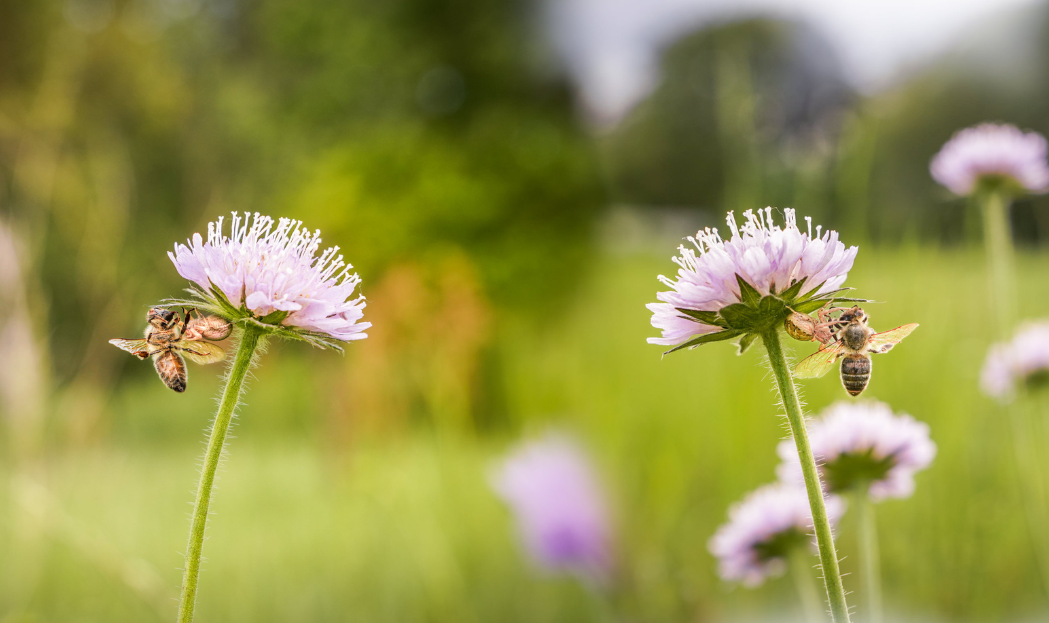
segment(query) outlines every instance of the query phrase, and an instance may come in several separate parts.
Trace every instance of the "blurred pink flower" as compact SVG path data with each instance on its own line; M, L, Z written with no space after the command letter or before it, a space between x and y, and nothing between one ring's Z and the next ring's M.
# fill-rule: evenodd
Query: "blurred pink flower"
M493 487L515 513L525 548L535 561L551 570L570 570L598 582L606 580L612 570L611 533L610 519L604 494L589 461L583 451L567 438L550 435L542 439L523 445L506 459L493 477Z
M869 494L872 500L909 497L915 489L914 474L930 465L936 454L936 446L929 436L929 426L905 414L895 415L888 405L874 401L839 402L826 409L820 418L810 421L807 427L811 445L825 490L832 494L844 493L858 486L869 485ZM782 482L803 483L802 473L794 442L784 439L776 449L782 461L776 471Z
M759 585L767 578L780 575L786 570L786 562L792 548L806 546L816 551L815 543L811 536L813 525L809 503L805 488L783 483L773 483L757 489L729 509L729 521L720 527L708 543L709 550L719 561L719 574L724 580L740 582L751 587ZM844 511L844 503L836 495L825 498L828 517L832 525L837 523Z
M985 394L1003 401L1011 401L1017 385L1027 383L1033 379L1049 375L1049 320L1024 324L1009 342L994 344L990 349L981 372L980 385Z
M302 227L301 221L282 218L276 224L272 218L255 213L253 218L246 212L242 218L234 212L230 236L223 235L223 217L208 225L208 239L205 243L200 234L194 234L188 246L179 244L168 254L179 274L212 295L220 293L236 308L247 309L258 320L274 312L287 312L280 325L323 334L340 341L349 341L367 337L364 332L372 323L361 322L365 305L364 296L352 297L360 279L337 253L340 247L331 247L316 256L321 242L319 230L312 233Z
M957 195L964 196L971 194L977 187L980 181L1002 179L1016 188L1029 193L1041 194L1049 190L1049 165L1047 161L1047 142L1043 136L1035 132L1024 133L1014 126L986 123L957 132L931 161L930 172L935 180Z
M824 233L819 225L813 238L811 220L807 216L808 228L803 232L797 226L794 209L785 209L785 228L773 224L772 209L744 212L745 223L739 228L732 212L727 214L727 223L732 233L730 240L723 240L716 229L708 228L688 238L698 252L680 245L680 256L673 258L680 267L676 281L660 275L659 280L673 291L657 293L657 299L663 302L646 305L653 313L651 324L662 331L662 337L647 339L651 344L678 345L696 336L721 330L721 328L701 323L684 316L677 308L716 312L722 308L742 301L736 277L737 273L763 295L784 290L797 281L807 278L806 285L823 293L841 288L859 250L855 246L847 248L839 241L837 232L829 230Z

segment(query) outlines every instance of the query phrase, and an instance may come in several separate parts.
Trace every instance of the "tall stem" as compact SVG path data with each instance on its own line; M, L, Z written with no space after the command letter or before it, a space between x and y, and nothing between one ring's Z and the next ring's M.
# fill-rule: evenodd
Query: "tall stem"
M809 562L809 553L805 547L793 547L789 555L790 572L797 590L805 619L809 623L822 623L824 619L818 592L812 578L812 568Z
M777 328L772 328L761 335L765 346L799 456L813 520L825 586L833 620L837 623L849 623L849 615L830 524L826 510L822 489L816 465L807 434L799 398L781 346Z
M1001 192L986 192L976 196L983 216L985 246L988 266L988 299L990 303L995 334L999 341L1007 341L1015 325L1018 302L1015 280L1015 255L1009 219L1009 198ZM1045 593L1049 597L1049 539L1044 530L1049 521L1049 513L1036 440L1032 436L1033 421L1025 390L1021 390L1017 400L1005 407L1009 417L1014 448L1028 528Z
M198 486L186 554L185 566L177 622L190 623L193 618L205 529L216 472L234 411L239 401L243 384L262 333L259 328L248 325L243 331L235 358L229 370L221 401L212 426Z
M999 192L986 192L979 197L984 226L984 239L988 265L988 292L991 304L995 330L999 339L1006 339L1013 328L1017 304L1014 271L1014 252L1009 221L1009 202L1006 196Z
M868 491L866 487L856 493L855 502L859 518L859 534L861 554L861 559L860 563L863 570L869 623L882 623L883 619L880 568L880 559L874 505L870 499Z

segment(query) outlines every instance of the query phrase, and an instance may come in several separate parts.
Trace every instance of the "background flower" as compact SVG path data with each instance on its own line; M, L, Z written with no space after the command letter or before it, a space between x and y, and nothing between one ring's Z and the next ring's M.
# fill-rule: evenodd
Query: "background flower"
M526 550L539 564L554 570L571 570L598 581L606 579L612 568L610 520L605 497L589 461L581 449L567 438L551 435L520 447L506 459L493 478L493 487L515 513Z
M719 574L724 580L741 582L748 586L759 586L766 578L780 575L786 570L786 559L793 547L808 546L815 550L815 544L811 537L812 521L808 499L804 488L786 483L773 483L762 487L748 494L743 501L732 506L729 511L729 521L720 527L708 543L709 551L719 559ZM836 524L845 510L841 498L831 496L826 498L827 513L832 524Z
M1010 400L1018 384L1036 382L1049 374L1049 320L1022 325L1009 342L992 345L985 360L980 379L981 388L987 395L1005 401Z
M1031 193L1043 193L1049 190L1049 165L1047 161L1047 142L1043 136L1035 132L1025 133L1014 126L986 123L957 132L934 157L930 165L930 173L934 179L957 195L964 196L972 193L981 181L1003 181L1016 189Z
M647 339L651 344L678 345L696 336L719 331L723 328L688 318L678 308L716 313L727 306L744 301L737 274L761 295L784 292L793 284L805 278L808 289L798 294L819 294L833 292L843 284L856 256L857 247L846 248L838 239L837 232L816 227L814 237L810 218L805 232L798 229L794 209L784 209L785 226L781 228L773 222L771 207L756 212L744 211L745 223L738 227L733 213L728 213L727 222L733 235L724 241L717 230L709 228L688 239L697 250L679 246L680 255L673 259L680 267L676 281L660 275L659 280L672 290L656 294L659 302L647 306L653 313L651 324L662 331L662 337Z
M270 217L255 213L253 218L246 212L243 217L233 213L230 236L223 235L223 217L208 225L208 239L205 243L200 234L193 234L188 246L179 244L168 254L180 275L196 284L206 293L224 298L235 310L247 310L256 320L275 315L275 324L325 335L340 341L362 339L371 323L360 322L365 304L363 296L351 297L360 281L358 276L349 272L352 267L344 262L337 246L326 249L317 257L321 241L319 230L311 233L299 221L283 218L276 222Z
M909 497L914 489L914 474L928 466L936 455L936 445L929 437L929 426L905 414L895 415L887 404L874 401L839 402L826 409L821 417L810 422L808 426L809 437L825 489L832 494L844 493L859 486L869 486L869 496L876 501L890 497ZM782 462L776 471L782 481L790 483L802 483L802 476L793 440L783 440L777 449Z

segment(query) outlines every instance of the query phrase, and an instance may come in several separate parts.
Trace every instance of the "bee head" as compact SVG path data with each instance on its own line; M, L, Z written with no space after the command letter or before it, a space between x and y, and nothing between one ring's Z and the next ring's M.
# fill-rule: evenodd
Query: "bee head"
M840 319L847 322L856 321L865 321L867 317L863 309L858 306L855 306L841 314Z
M170 310L163 308L151 308L147 313L147 322L158 329L167 330L171 329L177 323L177 314Z

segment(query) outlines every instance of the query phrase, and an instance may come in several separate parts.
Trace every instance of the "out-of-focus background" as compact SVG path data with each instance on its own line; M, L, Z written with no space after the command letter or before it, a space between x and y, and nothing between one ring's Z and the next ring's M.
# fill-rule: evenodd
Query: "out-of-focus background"
M600 620L605 615L583 582L539 572L520 551L509 515L489 489L491 465L517 441L555 427L585 442L605 477L616 511L617 557L633 588L632 618L647 621L789 620L798 609L787 578L751 590L722 584L705 545L733 501L774 477L774 445L785 435L761 356L717 344L661 359L647 311L682 237L746 208L793 206L862 248L848 283L882 304L869 308L876 329L917 321L923 327L877 366L868 394L929 423L940 453L912 499L879 504L887 610L894 621L1034 621L1049 617L1025 528L1008 435L999 413L975 385L991 337L978 214L929 179L927 162L956 129L989 119L1049 133L1049 7L1034 1L805 2L669 0L391 0L44 0L0 5L0 622L172 621L204 429L213 413L221 368L191 367L188 393L176 396L160 383L151 368L106 343L141 333L146 307L186 287L164 253L218 216L237 209L298 218L343 248L363 278L371 336L339 354L274 343L250 385L215 497L198 606L199 621L523 622ZM1020 317L1044 316L1049 305L1049 199L1021 200L1012 211L1024 294ZM813 412L845 396L829 376L803 385ZM855 572L855 520L847 515L839 530L844 572Z

